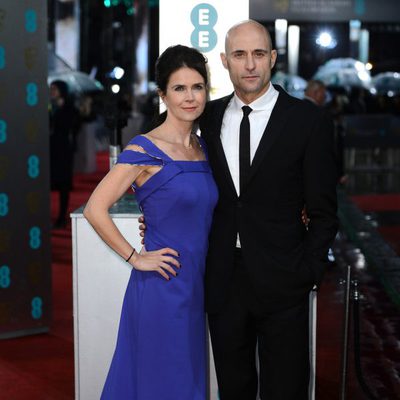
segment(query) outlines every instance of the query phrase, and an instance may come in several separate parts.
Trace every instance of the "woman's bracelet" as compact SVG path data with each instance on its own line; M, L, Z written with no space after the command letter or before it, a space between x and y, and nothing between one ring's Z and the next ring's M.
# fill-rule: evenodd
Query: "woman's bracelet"
M125 259L126 262L130 262L129 261L135 252L135 251L134 247L131 253L127 259Z

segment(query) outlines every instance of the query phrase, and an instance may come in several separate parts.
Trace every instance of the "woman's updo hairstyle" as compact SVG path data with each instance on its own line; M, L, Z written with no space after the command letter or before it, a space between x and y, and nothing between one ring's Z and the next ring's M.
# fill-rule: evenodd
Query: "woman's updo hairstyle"
M208 73L206 65L207 60L197 49L181 45L169 46L162 54L161 54L157 60L155 68L155 80L158 88L162 93L166 93L167 86L171 75L176 71L183 67L187 67L196 71L202 76L207 87L208 84Z

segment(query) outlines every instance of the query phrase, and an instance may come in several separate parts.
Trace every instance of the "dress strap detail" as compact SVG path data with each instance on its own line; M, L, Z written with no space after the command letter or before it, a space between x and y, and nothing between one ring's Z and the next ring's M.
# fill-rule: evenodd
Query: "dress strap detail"
M134 150L126 149L118 156L117 163L120 164L144 165L148 165L163 166L163 160L157 157L155 157L149 154Z
M149 165L162 166L166 163L162 154L163 153L158 152L156 148L149 148L149 142L144 136L138 135L131 139L127 146L132 145L140 147L144 151L135 150L127 148L120 154L117 160L117 163L121 163L137 165Z
M140 208L143 202L143 201L162 186L172 179L177 175L184 172L182 167L175 163L169 163L164 166L160 172L158 172L152 176L140 187L136 188L135 193Z

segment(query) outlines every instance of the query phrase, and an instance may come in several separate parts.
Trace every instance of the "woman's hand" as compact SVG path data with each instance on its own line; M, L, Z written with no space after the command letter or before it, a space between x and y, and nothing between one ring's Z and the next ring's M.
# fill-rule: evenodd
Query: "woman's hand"
M136 251L129 262L136 270L145 271L155 271L162 275L166 280L170 280L170 276L166 273L169 272L173 276L177 276L177 272L175 270L170 264L174 265L176 268L180 268L180 263L172 256L179 257L178 252L170 248L164 248L159 250L153 251L148 251L137 253Z
M144 245L145 232L146 228L144 216L142 215L138 218L139 224L140 222L139 229L139 233L142 238L141 240L141 244Z
M306 210L304 207L302 211L302 216L301 216L303 224L306 226L308 226L308 225L310 221L310 220L307 215Z

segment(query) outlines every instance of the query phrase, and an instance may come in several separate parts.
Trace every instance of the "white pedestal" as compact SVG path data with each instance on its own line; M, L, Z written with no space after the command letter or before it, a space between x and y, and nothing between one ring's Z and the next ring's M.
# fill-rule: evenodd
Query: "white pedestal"
M72 214L73 265L73 296L74 318L75 372L75 398L82 400L98 400L100 396L110 364L115 347L123 298L130 275L130 267L104 243L86 220L82 214ZM138 231L138 215L115 215L113 219L117 226L134 248L141 248Z
M75 358L75 399L80 400L99 400L110 364L115 347L123 298L130 275L130 267L104 243L83 216L81 210L72 213L73 285L74 334ZM114 222L131 245L137 249L141 248L137 217L141 216L136 205L122 201L111 214ZM315 333L316 297L313 292L311 296L310 308L312 312L310 319L311 336L310 341L312 368L310 387L310 399L314 399L315 367ZM209 381L210 389L209 400L218 400L217 386L211 348L209 343L210 360L209 365Z

